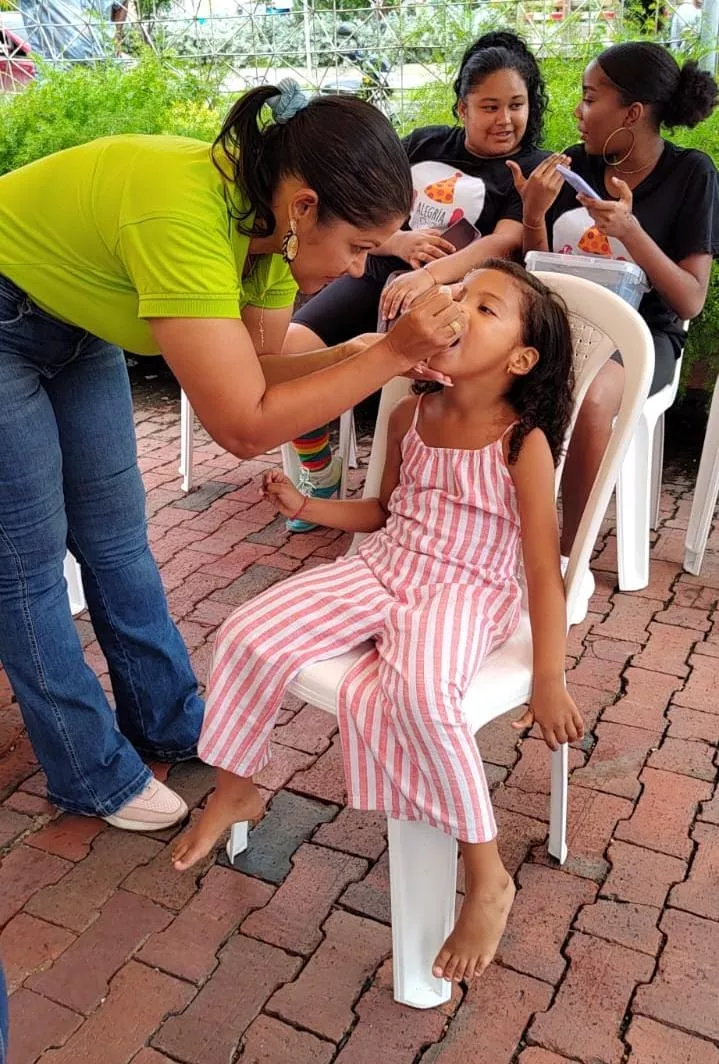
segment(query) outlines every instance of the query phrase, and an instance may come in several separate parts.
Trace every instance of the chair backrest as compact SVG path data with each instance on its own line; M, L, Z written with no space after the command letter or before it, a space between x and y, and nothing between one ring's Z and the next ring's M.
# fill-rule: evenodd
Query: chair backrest
M624 368L624 385L620 407L609 443L604 454L578 528L565 579L568 617L572 615L579 593L581 577L588 564L605 513L615 487L622 460L630 443L648 395L654 368L654 346L648 327L636 310L614 293L586 279L569 275L539 271L535 275L560 295L567 305L574 344L575 392L570 437L577 415L590 385L598 372L616 350L621 356ZM561 464L557 474L557 484L561 475Z
M579 576L587 565L617 478L620 466L647 397L653 372L654 348L648 328L638 313L614 293L582 278L557 273L541 272L536 275L546 284L562 296L568 308L574 346L575 392L570 436L580 406L594 377L615 351L620 352L625 368L623 396L610 442L606 450L579 527L566 576L567 610L569 616L579 591ZM368 497L378 495L385 460L387 427L390 412L399 400L409 392L412 383L407 378L395 378L383 387L363 494ZM354 551L365 534L359 534L354 537L350 551ZM556 485L558 489L562 466L557 471Z

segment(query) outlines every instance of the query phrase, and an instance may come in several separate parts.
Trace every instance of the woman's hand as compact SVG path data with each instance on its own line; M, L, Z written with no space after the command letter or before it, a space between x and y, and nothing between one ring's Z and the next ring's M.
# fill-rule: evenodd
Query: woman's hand
M431 290L436 283L429 272L424 268L419 270L402 274L385 286L380 298L380 310L384 318L390 321L409 308L419 296Z
M434 369L425 362L420 362L415 365L412 370L403 375L410 379L415 380L440 383L444 386L454 387L452 378Z
M506 164L511 171L515 187L522 200L523 206L523 220L532 227L541 225L547 212L556 199L563 184L563 179L556 169L558 163L568 167L572 163L567 155L555 153L540 163L526 179L518 164L512 160L507 160Z
M610 179L619 196L618 200L596 200L580 194L576 197L589 213L600 232L609 237L624 240L639 224L632 212L633 202L633 193L626 183L613 175Z
M582 738L584 731L583 720L574 702L568 693L563 681L559 679L557 683L545 687L535 686L528 709L517 721L512 722L512 727L516 730L523 730L532 726L536 720L545 741L551 750L557 750L562 743L577 741Z
M283 516L290 517L295 515L302 505L305 497L294 485L290 479L280 470L273 470L263 474L262 497L277 509Z
M430 228L415 230L401 230L394 234L387 245L389 253L401 258L414 269L418 269L425 264L453 253L456 249L450 242L442 238L440 229Z
M464 308L453 299L452 290L445 286L434 286L431 291L418 298L410 310L399 318L391 327L385 338L401 365L397 373L406 373L421 363L430 364L432 358L444 351L460 338L466 327Z

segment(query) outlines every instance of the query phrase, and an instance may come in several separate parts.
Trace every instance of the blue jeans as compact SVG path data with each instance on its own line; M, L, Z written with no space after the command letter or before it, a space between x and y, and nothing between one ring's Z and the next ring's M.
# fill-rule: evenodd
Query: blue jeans
M137 463L131 395L122 350L44 312L8 279L0 275L0 657L14 689L35 752L48 778L48 798L65 810L91 815L110 815L141 791L151 776L141 757L175 761L194 756L204 710L186 648L169 615L159 573L147 542L144 491ZM88 606L97 638L108 663L116 707L114 713L93 671L87 666L70 610L62 571L67 546L80 563Z
M8 1039L8 1002L6 985L1 960L0 963L0 1064L5 1064Z

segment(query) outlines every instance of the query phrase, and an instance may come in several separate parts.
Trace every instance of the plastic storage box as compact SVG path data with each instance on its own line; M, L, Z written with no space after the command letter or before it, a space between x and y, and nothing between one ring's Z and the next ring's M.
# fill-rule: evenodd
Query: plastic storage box
M620 260L586 256L535 251L529 251L526 256L526 267L530 272L541 271L567 273L585 278L613 291L636 309L640 305L641 300L649 289L644 271L634 263Z

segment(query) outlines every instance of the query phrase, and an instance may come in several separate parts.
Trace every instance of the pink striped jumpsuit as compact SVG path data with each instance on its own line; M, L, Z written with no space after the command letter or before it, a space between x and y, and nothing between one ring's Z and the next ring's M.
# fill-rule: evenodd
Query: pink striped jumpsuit
M469 843L493 839L496 829L481 758L471 730L462 712L462 697L485 658L512 634L520 614L520 590L516 578L520 544L517 496L504 459L502 439L476 451L425 446L416 428L420 402L403 442L400 480L390 499L386 526L363 541L356 555L291 577L244 605L227 619L218 633L199 748L202 760L241 776L255 775L268 763L271 732L287 686L303 667L373 641L343 679L339 697L339 722L349 801L354 807L382 811L396 819L421 820Z

